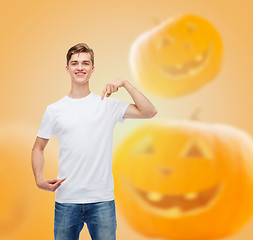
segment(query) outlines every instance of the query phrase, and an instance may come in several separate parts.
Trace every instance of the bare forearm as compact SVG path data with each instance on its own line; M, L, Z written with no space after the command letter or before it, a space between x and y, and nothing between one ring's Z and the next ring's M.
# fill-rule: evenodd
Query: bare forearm
M126 80L125 80L123 84L123 86L128 92L131 96L137 107L144 115L149 116L154 116L157 112L157 110L153 104L137 89L130 83Z
M33 151L32 149L32 166L35 179L36 183L37 185L38 183L38 182L43 180L44 166L44 156L43 152L38 149L34 149Z
M66 178L60 179L45 179L43 178L44 168L44 156L43 151L42 151L38 149L33 149L32 152L32 165L33 171L35 178L36 184L40 189L48 191L54 191L60 186L62 182L66 180Z

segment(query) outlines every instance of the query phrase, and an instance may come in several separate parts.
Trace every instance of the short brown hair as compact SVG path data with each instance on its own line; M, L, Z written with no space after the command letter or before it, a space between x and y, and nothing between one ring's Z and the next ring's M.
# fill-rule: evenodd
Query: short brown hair
M66 56L67 60L67 66L70 60L72 55L77 53L86 52L90 54L90 57L92 62L92 66L94 66L94 53L93 51L87 44L83 43L79 43L75 45L69 49Z

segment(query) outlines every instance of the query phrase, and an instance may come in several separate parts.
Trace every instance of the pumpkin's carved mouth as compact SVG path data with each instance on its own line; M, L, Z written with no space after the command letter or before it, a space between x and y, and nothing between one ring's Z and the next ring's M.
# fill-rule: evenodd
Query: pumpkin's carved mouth
M176 78L176 79L188 77L194 75L195 75L204 68L209 61L209 60L211 53L211 47L213 45L210 45L210 47L205 50L201 53L196 56L191 60L181 64L169 66L161 66L159 67L160 71L161 71L170 78Z
M175 195L171 195L165 194L158 192L150 192L142 190L139 188L135 187L131 184L125 179L124 181L126 185L135 198L139 203L140 205L153 212L160 215L171 218L176 218L188 215L199 213L210 207L217 199L222 188L222 184L217 184L207 189L200 191L196 192L192 192L180 195L180 194Z

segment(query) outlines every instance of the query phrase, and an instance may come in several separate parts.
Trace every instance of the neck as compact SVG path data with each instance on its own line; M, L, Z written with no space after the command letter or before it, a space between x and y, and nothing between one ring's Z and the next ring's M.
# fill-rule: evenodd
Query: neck
M74 98L82 98L90 94L91 91L90 91L89 87L88 82L82 85L73 84L73 81L71 84L71 89L68 95L69 97Z

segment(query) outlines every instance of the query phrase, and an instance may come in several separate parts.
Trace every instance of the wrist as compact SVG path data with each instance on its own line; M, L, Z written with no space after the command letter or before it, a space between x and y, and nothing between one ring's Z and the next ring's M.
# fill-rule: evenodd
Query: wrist
M128 81L126 80L124 80L122 86L125 87L126 85L127 83L128 85Z
M41 178L36 178L36 184L38 185L43 182L44 179L40 177Z

